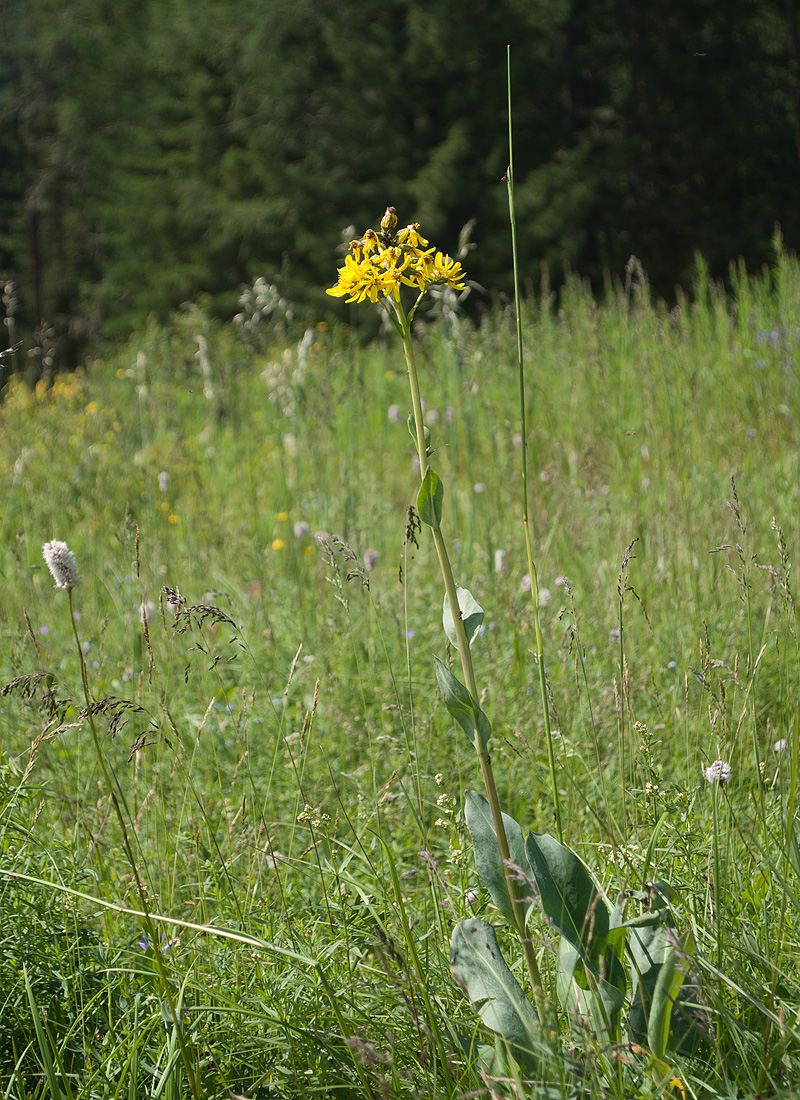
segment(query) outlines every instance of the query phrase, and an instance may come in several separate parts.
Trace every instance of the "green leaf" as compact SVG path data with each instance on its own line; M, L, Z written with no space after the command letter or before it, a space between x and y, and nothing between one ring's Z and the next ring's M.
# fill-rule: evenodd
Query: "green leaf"
M443 491L443 484L437 474L429 467L422 482L417 499L417 509L420 519L426 524L437 530L440 526L442 513Z
M691 1003L691 991L682 987L683 976L676 987L675 1002L664 1001L664 990L669 988L670 973L661 974L665 966L671 967L677 957L691 953L693 942L688 939L682 947L672 926L672 915L665 909L652 911L629 923L627 930L630 955L636 977L633 1002L629 1014L628 1024L631 1035L637 1042L649 1045L653 1039L660 1043L666 1043L666 1036L672 1033L672 1047L682 1053L693 1052L702 1040L700 1013ZM651 1053L658 1055L657 1048L651 1048ZM657 1005L655 994L659 989ZM672 981L678 980L673 972Z
M60 1084L64 1084L68 1100L72 1100L73 1095L68 1078L63 1070L57 1049L49 1030L41 1015L26 967L23 963L23 977L37 1041L38 1052L47 1080L51 1100L64 1100L65 1093Z
M659 1058L663 1058L668 1042L672 1011L687 972L680 965L694 949L694 941L690 929L679 940L666 929L662 929L665 939L669 940L662 963L657 967L657 977L653 988L647 1025L648 1045L649 1052Z
M451 714L464 730L471 743L479 751L485 751L491 736L491 726L488 719L473 698L466 687L460 683L439 658L434 657L436 677L444 703Z
M456 585L456 593L468 643L470 647L479 631L484 619L484 612L469 591ZM459 649L456 631L447 593L445 592L443 612L443 626L448 639L455 649Z
M508 893L501 856L490 805L484 797L475 791L468 791L465 798L465 818L472 839L477 873L498 909L512 925L516 924L511 900ZM535 902L535 891L521 828L514 819L503 813L502 816L508 842L510 860L522 870L522 877L517 875L519 895L524 905L525 922Z
M451 938L451 971L478 1011L484 1024L505 1039L515 1057L525 1071L532 1070L536 1064L535 1052L539 1042L539 1022L535 1009L508 967L501 953L494 929L490 924L478 919L471 919L458 923Z
M669 912L662 910L648 912L631 922L626 930L628 938L628 951L636 979L634 983L634 996L628 1020L631 1033L636 1041L643 1044L648 1043L648 1023L651 1013L653 994L662 965L671 953L676 937Z
M409 433L416 444L417 438L415 420L413 414L409 414L407 421L407 425ZM431 432L427 426L423 426L423 434L426 451L429 450L431 442Z
M479 1072L486 1073L494 1077L502 1076L509 1077L509 1068L506 1060L496 1047L503 1044L497 1039L494 1044L479 1042L476 1033L468 1036L459 1033L459 1041L465 1057Z
M557 986L560 1002L568 1012L584 1015L590 1020L592 1029L600 1033L614 1033L625 998L627 983L625 969L612 946L608 945L597 968L588 963L574 946L562 936L559 947Z
M526 850L530 867L539 889L542 908L560 934L576 948L584 960L595 966L605 949L609 930L609 911L603 896L595 885L587 869L578 856L549 835L529 833L526 839Z

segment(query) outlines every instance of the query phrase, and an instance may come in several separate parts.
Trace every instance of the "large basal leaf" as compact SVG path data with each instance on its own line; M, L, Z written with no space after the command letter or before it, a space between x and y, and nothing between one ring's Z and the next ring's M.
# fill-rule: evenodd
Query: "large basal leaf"
M560 934L570 942L587 962L595 967L606 945L609 929L609 912L604 898L595 885L587 869L577 855L549 835L529 833L526 839L526 850L529 864L539 890L543 911Z
M491 737L491 726L488 719L465 686L460 683L439 658L434 657L436 677L444 703L451 714L464 730L472 745L481 751L485 751Z
M484 618L484 612L469 591L456 585L456 592L469 648L480 630ZM443 611L443 626L448 639L455 649L459 648L454 621L447 593L445 593Z
M509 1067L497 1047L503 1045L496 1039L494 1044L480 1042L476 1033L469 1036L459 1033L459 1040L465 1058L481 1073L485 1073L492 1077L500 1076L507 1077L509 1073Z
M484 797L475 791L468 791L465 798L465 818L472 839L477 873L498 909L512 925L516 924L512 904L508 892L501 856L490 805ZM518 895L523 902L526 922L531 909L535 902L535 889L532 879L522 831L518 823L508 815L502 814L509 850L510 860L521 872L512 871L517 880Z
M664 911L661 921L635 921L627 928L629 952L637 978L628 1024L631 1035L637 1042L649 1045L652 1055L659 1056L659 1050L651 1044L659 1043L661 1057L668 1046L683 1053L694 1049L702 1038L701 1019L696 1008L691 1003L691 990L683 987L685 976L679 964L692 952L693 942L688 936L680 940L671 925L671 917Z
M478 919L471 919L458 923L451 937L451 971L477 1009L484 1024L505 1039L524 1071L532 1071L537 1063L535 1056L539 1026L536 1011L507 965L500 951L494 928L486 922Z
M694 941L691 931L686 931L679 941L674 940L671 948L658 970L658 976L653 990L648 1021L648 1045L650 1052L661 1059L666 1051L669 1035L672 1013L686 975L688 956L694 949Z
M562 937L559 948L557 989L562 1006L572 1015L576 1013L589 1019L592 1028L595 1032L613 1035L624 1002L627 985L626 971L612 946L608 945L597 968L588 964L575 947Z
M443 498L443 485L441 480L435 472L429 467L422 482L417 499L417 509L420 519L426 524L437 530L439 529L441 522Z
M645 919L638 918L625 929L629 954L635 976L633 1001L628 1020L629 1029L634 1040L642 1044L648 1043L648 1022L650 1018L653 996L661 968L673 949L677 935L671 926L671 918L668 912L662 910L646 914Z

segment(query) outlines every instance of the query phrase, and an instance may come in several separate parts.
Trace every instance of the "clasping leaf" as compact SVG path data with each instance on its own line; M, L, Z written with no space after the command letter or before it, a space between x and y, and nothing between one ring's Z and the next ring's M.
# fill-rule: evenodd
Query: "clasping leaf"
M517 923L508 890L490 806L487 800L476 791L468 791L465 797L465 818L473 844L476 871L496 906L513 927ZM503 812L502 817L508 842L510 862L520 871L512 870L518 880L518 895L523 905L526 920L536 900L536 891L528 860L521 828L513 818Z
M491 736L491 726L488 719L466 687L460 683L439 658L434 657L436 677L444 703L451 714L463 729L476 750L485 751Z
M417 499L417 509L420 519L426 524L436 530L440 528L442 514L443 492L443 485L441 480L435 472L429 467L422 482Z
M457 585L456 590L459 607L467 638L468 646L471 647L472 643L479 632L484 619L484 612L469 591ZM443 612L443 626L448 639L455 649L459 649L456 630L447 593L445 593Z

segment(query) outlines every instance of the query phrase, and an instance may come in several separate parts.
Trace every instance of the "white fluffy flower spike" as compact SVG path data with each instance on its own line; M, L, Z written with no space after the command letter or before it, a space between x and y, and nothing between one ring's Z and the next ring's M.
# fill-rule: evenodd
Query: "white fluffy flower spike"
M70 591L78 584L81 578L78 572L74 556L65 541L53 540L43 545L43 556L49 570L58 588L64 588Z

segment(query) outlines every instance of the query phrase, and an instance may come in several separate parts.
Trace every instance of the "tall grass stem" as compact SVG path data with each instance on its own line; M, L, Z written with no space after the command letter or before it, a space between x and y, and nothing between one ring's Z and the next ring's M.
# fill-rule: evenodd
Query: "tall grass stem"
M195 1100L201 1100L201 1096L182 1029L179 1016L164 963L154 924L151 918L147 897L130 841L124 817L100 743L95 724L92 701L84 652L77 629L77 622L73 601L73 590L68 588L70 619L80 661L81 677L87 717L98 762L118 820L124 851L132 872L143 915L143 921L154 952L154 957L164 991L168 1009L173 1024L188 1082Z
M543 640L539 610L539 591L538 574L533 555L529 506L528 465L527 461L528 443L526 408L524 354L522 331L521 305L514 191L512 109L510 51L510 44L507 49L508 113L509 162L506 175L511 232L518 371L519 383L521 433L522 516L531 595L533 608L537 666L544 722L555 824L559 842L563 844L563 833L557 775L550 716Z

